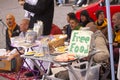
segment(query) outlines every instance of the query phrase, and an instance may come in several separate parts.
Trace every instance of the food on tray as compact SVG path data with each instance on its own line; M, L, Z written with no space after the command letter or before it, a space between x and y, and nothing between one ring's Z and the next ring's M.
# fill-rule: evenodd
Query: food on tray
M76 58L75 59L75 54L73 53L68 53L68 60L70 61L71 60L75 60Z
M29 47L33 45L30 43L26 43L25 42L17 44L20 46Z
M67 51L67 46L60 46L56 48L55 49L56 52L65 53L66 49Z
M71 54L66 53L68 54L63 54L56 56L54 60L56 61L65 62L69 61L74 60L76 59L74 54L69 53Z
M45 55L42 53L36 53L35 52L34 57L41 57Z
M50 54L56 56L67 52L67 46L60 46L54 49L55 51L51 52L53 53Z
M25 55L33 55L37 52L33 51L28 51L30 52L26 52Z
M57 61L68 61L68 55L67 54L64 54L56 56L54 60Z
M46 38L42 38L41 41L42 42L49 42L50 41L49 37L44 37Z
M52 49L54 48L52 48L53 46L56 47L64 45L64 42L67 37L67 35L49 35L51 36L46 36L40 39L41 42L48 42L49 47Z

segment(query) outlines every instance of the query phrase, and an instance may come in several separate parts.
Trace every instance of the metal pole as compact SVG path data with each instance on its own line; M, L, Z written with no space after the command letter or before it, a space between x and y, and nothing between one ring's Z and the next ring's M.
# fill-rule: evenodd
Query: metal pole
M112 44L113 42L112 31L111 22L110 9L110 2L109 1L111 0L106 0L106 11L107 15L108 27L108 34L109 44L110 56L111 70L111 74L112 80L115 80L114 67L113 53L113 48Z

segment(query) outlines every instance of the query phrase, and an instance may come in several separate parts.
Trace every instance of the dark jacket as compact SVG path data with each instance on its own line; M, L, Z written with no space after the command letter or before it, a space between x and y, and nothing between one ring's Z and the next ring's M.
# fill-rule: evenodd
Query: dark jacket
M11 46L11 42L8 34L8 28L6 31L6 50L12 50L14 47ZM14 30L13 30L11 38L12 37L19 36L20 32L20 29L18 25L17 24Z
M72 29L71 28L69 23L67 26L66 24L66 30L65 34L67 34L67 40L69 40L71 36Z
M37 4L35 5L31 5L27 3L24 4L24 9L35 14L33 17L31 15L30 21L29 28L33 28L34 24L35 22L36 24L37 20L39 20L43 21L44 28L43 29L43 35L47 35L50 34L52 23L54 11L54 0L38 0Z
M80 21L80 26L85 27L89 22L93 22L93 20L89 15L88 11L87 10L83 10L80 14L80 17L83 16L85 16L87 20L83 22L82 22L80 18Z

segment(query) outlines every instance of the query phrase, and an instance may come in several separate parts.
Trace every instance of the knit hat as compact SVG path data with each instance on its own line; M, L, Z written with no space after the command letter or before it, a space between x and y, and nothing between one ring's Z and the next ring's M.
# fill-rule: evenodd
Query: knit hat
M80 14L80 17L82 15L88 17L89 17L88 11L87 10L83 10Z

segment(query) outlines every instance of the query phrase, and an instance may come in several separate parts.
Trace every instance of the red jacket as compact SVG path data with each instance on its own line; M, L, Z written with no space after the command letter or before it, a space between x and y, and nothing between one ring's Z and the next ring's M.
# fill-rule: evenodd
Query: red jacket
M52 28L50 34L54 35L58 34L62 34L62 30L57 26L58 25L52 24Z

